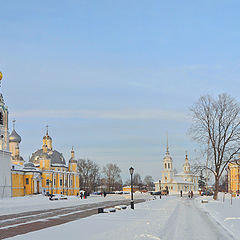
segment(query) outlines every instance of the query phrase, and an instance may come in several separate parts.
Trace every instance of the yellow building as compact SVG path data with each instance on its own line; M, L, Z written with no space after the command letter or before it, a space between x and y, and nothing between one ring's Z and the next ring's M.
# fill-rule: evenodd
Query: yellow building
M40 193L47 194L54 194L75 195L79 195L79 176L77 172L77 162L75 158L75 154L73 148L71 152L71 157L67 166L63 154L53 149L52 144L52 138L48 134L48 129L46 134L43 138L42 148L33 153L28 163L25 163L24 165L17 161L13 161L12 170L12 196L21 196Z
M231 192L239 192L240 190L240 161L237 162L239 163L229 163L228 166L228 191Z
M131 192L131 186L124 186L123 188L123 192ZM133 186L133 192L139 191L139 187L137 186Z

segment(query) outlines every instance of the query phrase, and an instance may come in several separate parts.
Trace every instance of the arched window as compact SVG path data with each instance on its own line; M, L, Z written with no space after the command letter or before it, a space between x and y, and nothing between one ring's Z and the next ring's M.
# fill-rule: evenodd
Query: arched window
M0 110L0 125L3 125L3 114Z
M170 168L170 163L168 163L168 168Z
M165 163L165 168L167 168L167 163Z

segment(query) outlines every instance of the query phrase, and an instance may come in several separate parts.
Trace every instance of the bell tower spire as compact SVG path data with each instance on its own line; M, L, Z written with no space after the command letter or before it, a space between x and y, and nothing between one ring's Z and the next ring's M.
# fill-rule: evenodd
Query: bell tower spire
M167 133L167 141L166 150L166 154L169 154L169 150L168 141L168 131Z
M13 130L15 130L16 121L17 120L13 119Z
M46 125L46 134L43 138L43 149L44 147L50 150L52 150L52 139L49 135L48 129L49 127L50 126Z
M190 163L189 165L187 150L186 152L185 160L184 167L184 173L190 173Z

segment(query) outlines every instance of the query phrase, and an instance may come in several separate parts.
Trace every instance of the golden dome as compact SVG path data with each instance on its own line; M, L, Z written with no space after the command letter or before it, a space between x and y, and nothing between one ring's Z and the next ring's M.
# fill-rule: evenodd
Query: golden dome
M0 72L0 80L2 80L3 74L2 76L2 72Z

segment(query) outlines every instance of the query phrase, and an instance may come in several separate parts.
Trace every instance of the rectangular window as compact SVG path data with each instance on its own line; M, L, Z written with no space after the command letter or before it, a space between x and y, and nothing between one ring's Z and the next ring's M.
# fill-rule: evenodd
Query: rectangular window
M26 184L29 184L29 178L26 178Z
M48 187L49 183L49 179L46 179L46 184Z
M62 179L60 179L60 186L62 186Z
M54 179L54 187L56 184L56 179Z

